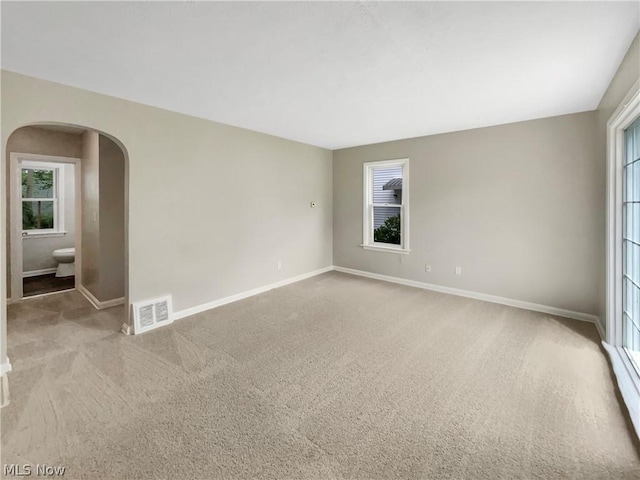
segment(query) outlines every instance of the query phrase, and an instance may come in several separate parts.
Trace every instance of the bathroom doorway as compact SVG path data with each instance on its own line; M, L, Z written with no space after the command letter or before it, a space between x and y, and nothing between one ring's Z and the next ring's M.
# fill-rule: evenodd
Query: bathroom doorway
M107 308L125 303L127 286L126 217L127 158L124 148L114 139L103 133L79 126L52 124L37 124L19 128L12 133L7 142L8 218L9 232L7 246L8 301L12 303L24 299L76 290L97 309Z
M20 233L22 250L22 297L26 297L51 293L74 289L76 276L75 266L76 246L80 247L80 235L76 235L76 226L80 217L80 204L76 197L76 188L80 181L80 158L15 153L10 154L13 184L13 198L21 198L14 206L15 225L21 229Z

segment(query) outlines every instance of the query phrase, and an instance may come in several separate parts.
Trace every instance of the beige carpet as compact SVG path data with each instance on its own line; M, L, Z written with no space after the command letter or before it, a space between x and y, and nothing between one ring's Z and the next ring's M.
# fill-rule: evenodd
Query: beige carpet
M117 308L96 313L75 291L10 306L9 353L15 370L10 375L11 404L2 411L2 463L65 465L65 478L152 478L185 479L235 478L482 479L603 479L640 478L640 456L595 329L591 324L332 272L176 322L172 326L131 338L117 333L123 311Z

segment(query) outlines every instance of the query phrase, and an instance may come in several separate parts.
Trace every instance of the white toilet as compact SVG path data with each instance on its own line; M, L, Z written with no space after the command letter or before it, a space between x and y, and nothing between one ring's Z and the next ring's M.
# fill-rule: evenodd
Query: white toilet
M75 275L75 248L65 248L61 249L53 250L53 258L58 264L56 273L56 277L66 277Z

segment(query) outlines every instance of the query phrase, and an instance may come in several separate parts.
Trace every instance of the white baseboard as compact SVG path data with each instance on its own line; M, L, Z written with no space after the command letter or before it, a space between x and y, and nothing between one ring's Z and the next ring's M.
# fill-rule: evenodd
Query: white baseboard
M50 268L23 272L22 277L26 278L43 275L47 275L52 273L56 273L57 269L57 268L53 267L55 268Z
M2 376L12 371L12 367L10 363L8 357L6 361L7 362L0 364L0 376Z
M76 288L95 308L99 310L109 308L114 306L121 305L125 303L125 297L104 301L99 301L87 288L82 285L78 285Z
M334 266L334 270L341 272L403 285L415 287L459 296L476 299L499 304L545 313L558 316L594 323L602 337L601 325L598 317L594 315L548 306L481 293L443 286L379 274L337 266Z
M606 341L606 336L605 329L602 324L601 319L597 316L595 321L596 322L594 322L599 334L602 341Z
M173 312L173 319L176 320L218 307L230 303L237 301L277 288L307 279L333 270L334 266L330 266L294 277L243 292L217 300L179 311Z
M619 389L626 405L637 436L640 438L640 390L637 381L637 375L625 353L619 349L603 341L602 344L609 356Z
M358 270L337 266L331 266L257 288L193 307L173 312L173 319L176 320L218 307L223 305L237 301L277 288L334 270L339 272L425 289L510 306L593 323L603 339L604 333L598 317L594 315L518 300L464 290L379 274Z

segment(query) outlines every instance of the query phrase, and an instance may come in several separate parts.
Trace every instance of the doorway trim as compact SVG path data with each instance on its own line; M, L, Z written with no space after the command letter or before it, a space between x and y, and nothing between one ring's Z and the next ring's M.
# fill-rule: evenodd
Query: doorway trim
M9 221L11 244L10 252L11 258L11 296L9 301L12 303L23 299L23 241L21 215L20 188L20 161L27 161L70 164L74 165L75 189L74 193L75 207L75 226L74 246L76 250L75 261L75 289L81 284L81 275L82 271L81 258L81 231L82 207L81 196L77 194L82 189L81 158L44 155L16 152L10 152L10 190L8 200L10 204L10 217Z
M622 280L623 264L622 239L623 229L622 206L623 180L622 169L625 151L624 140L625 129L633 123L640 115L640 79L636 82L607 122L606 140L607 164L607 197L606 274L606 339L602 342L609 355L619 388L628 410L637 435L640 437L640 377L623 346L622 317Z

